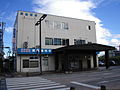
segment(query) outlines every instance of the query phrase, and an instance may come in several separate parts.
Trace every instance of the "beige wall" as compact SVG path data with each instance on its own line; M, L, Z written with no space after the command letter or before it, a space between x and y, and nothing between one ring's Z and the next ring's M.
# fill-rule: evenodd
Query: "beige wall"
M17 56L17 72L39 72L40 71L40 68L38 67L38 68L23 68L23 59L29 59L30 60L29 58L31 57L27 55L27 56L26 55ZM43 63L45 62L43 61L43 56L42 56L42 71L53 71L55 69L55 66L54 66L54 59L53 59L54 57L51 55L48 57L48 66L45 66ZM39 64L40 64L39 59L34 59L39 62ZM33 56L34 56L34 55ZM40 66L40 65L39 66Z
M57 48L62 46L56 45L45 45L45 37L60 38L64 38L69 39L70 46L71 45L75 44L74 43L74 39L82 39L88 41L86 42L91 42L95 43L96 41L95 23L96 22L84 20L78 19L69 18L57 16L49 15L42 21L42 35L41 33L42 37L42 47L45 48ZM18 14L18 22L19 20L18 27L18 39L17 46L18 48L22 48L23 47L23 43L27 41L29 45L29 48L36 47L34 46L39 45L39 26L35 26L35 24L41 16L43 14L36 14L38 15L37 17L33 16L30 16L20 15L20 11ZM45 21L45 20L56 21L63 22L67 22L69 26L69 30L56 29L47 27ZM91 26L91 30L88 30L87 26L89 25ZM30 14L29 12L28 14Z
M69 43L70 45L74 45L74 39L79 39L86 40L88 42L96 43L96 36L95 23L94 21L90 21L78 19L64 17L51 15L47 15L47 16L42 22L42 27L41 31L42 39L42 48L54 49L60 47L62 47L62 45L45 45L45 37L56 38L60 38L69 39ZM20 15L20 11L21 12L20 10L16 19L16 23L15 23L17 27L16 26L17 34L17 48L23 48L23 44L24 42L28 42L28 48L32 48L39 44L39 26L35 26L35 24L43 14L37 13L37 15L37 17L33 16L29 16L30 12L22 12L25 13L23 14L28 13L28 16L22 15ZM69 26L69 30L60 29L50 28L46 26L45 20L55 21L64 22L68 23ZM22 60L30 57L30 55L28 56L21 55L21 57L19 56L17 56L17 71L20 72L20 64L21 66L21 72L35 72L40 70L38 66L38 68L31 68L27 69L22 68ZM55 65L54 58L51 54L49 57L48 63L49 62L47 67L43 65L42 67L43 71L50 70L54 70ZM83 63L83 68L87 68L86 60L84 60ZM88 30L87 26L89 25L91 26L91 30ZM93 63L92 59L91 58L91 63ZM34 15L36 14L36 13L31 13ZM21 59L21 64L20 62Z

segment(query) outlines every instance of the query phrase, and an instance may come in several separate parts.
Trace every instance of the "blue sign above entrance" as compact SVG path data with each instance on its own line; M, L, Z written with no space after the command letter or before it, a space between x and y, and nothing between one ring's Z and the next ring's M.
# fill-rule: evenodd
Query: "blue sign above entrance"
M39 54L40 52L40 50L39 49L29 48L18 48L17 53L18 54ZM41 49L41 54L52 54L52 49Z

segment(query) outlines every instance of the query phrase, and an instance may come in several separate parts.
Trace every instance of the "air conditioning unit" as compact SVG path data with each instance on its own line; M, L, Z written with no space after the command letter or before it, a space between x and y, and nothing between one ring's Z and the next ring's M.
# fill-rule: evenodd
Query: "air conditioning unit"
M28 42L24 42L23 44L23 48L28 48Z

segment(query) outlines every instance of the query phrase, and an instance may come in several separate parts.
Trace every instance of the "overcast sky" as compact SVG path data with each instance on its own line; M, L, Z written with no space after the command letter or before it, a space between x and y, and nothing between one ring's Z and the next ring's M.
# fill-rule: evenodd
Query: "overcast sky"
M12 46L12 32L15 19L17 11L20 10L26 11L43 13L56 15L69 17L76 18L80 19L91 20L96 22L97 43L108 45L111 45L117 47L120 43L120 23L119 25L120 17L120 11L119 13L120 7L120 0L1 0L0 5L0 20L4 21L6 24L6 28L4 34L4 45L7 46Z

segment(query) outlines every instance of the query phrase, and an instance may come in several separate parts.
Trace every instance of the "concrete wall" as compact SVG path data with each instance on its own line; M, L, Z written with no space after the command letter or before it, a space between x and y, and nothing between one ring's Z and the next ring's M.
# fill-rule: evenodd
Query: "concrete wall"
M39 63L40 64L39 59L36 59L32 60L28 58L31 56L26 55L28 56L24 55L25 56L21 55L23 56L17 56L17 72L39 72L40 71L40 67L34 68L23 68L23 59L28 59L32 61L38 61ZM52 58L55 58L51 55L49 56L48 57L48 66L44 65L43 55L42 58L42 71L51 71L55 70L55 65L54 67L55 63L54 65L54 59ZM39 66L40 66L41 65L39 65Z
M88 41L86 42L91 42L95 43L96 41L96 35L95 26L95 22L91 21L84 20L78 19L69 18L57 16L49 15L42 21L42 35L41 33L42 37L42 47L45 48L54 48L52 49L57 48L62 46L60 45L61 46L57 45L45 45L45 37L58 38L62 38L69 39L69 41L70 45L74 45L74 39L80 39ZM29 48L36 47L34 46L39 45L39 26L35 26L35 24L41 16L43 14L37 14L37 17L33 16L29 16L30 12L22 12L25 13L23 14L28 13L28 16L22 15L21 16L19 11L18 16L18 35L17 48L21 48L23 47L23 43L27 41L29 45ZM48 20L54 22L52 21L64 22L68 23L69 29L67 30L51 28L46 26L45 20ZM91 26L91 30L88 30L88 25ZM34 12L33 14L35 14Z
M47 15L47 16L42 22L41 37L42 35L42 48L53 49L59 48L60 47L64 47L61 45L45 45L45 37L56 38L69 39L69 43L70 45L74 45L74 39L79 39L86 40L86 42L89 42L96 43L96 36L95 23L94 21L90 21L78 19L64 17L51 15ZM39 44L39 26L35 26L35 24L43 14L39 13L26 12L20 11L19 11L16 19L15 26L17 26L16 29L16 38L17 44L16 48L23 48L23 44L24 42L28 42L28 48L32 48ZM40 70L38 66L38 68L29 68L23 69L22 66L22 60L30 57L30 55L20 55L22 56L17 56L17 71L20 72L20 64L21 66L21 72L31 72L35 71L35 72ZM63 22L68 23L69 29L67 30L61 29L57 29L49 27L47 25L45 21L46 20L48 20L53 22L56 21L61 23ZM48 66L46 66L42 65L42 67L43 71L54 70L55 65L54 56L50 55L48 58ZM85 60L83 60L83 68L87 68L87 64L86 66L87 61ZM88 26L91 26L91 30L88 29ZM20 15L21 12L23 12L23 15ZM27 13L28 13L28 16L24 15ZM33 16L30 16L30 14L33 14ZM44 63L42 60L42 64ZM38 14L37 15L37 16L34 15ZM21 58L21 62L20 60ZM92 63L92 59L91 62ZM90 65L92 66L94 65ZM59 68L61 68L60 66Z

